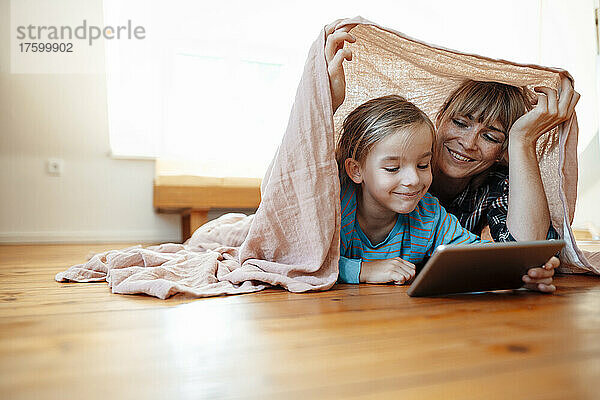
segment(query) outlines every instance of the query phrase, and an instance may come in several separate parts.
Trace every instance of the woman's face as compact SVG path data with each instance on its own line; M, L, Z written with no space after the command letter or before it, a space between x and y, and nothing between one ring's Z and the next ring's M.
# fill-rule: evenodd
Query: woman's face
M498 121L486 126L469 116L457 115L443 120L437 131L436 136L435 167L446 176L457 179L473 177L491 167L503 154L503 144L507 137L506 131Z

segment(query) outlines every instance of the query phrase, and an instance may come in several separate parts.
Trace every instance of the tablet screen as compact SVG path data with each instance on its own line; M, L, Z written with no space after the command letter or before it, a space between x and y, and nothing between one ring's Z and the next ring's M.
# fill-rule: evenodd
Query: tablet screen
M543 265L563 248L566 243L562 240L547 240L527 242L509 242L468 245L451 245L439 246L418 275L408 291L409 296L429 296L497 290L516 289L523 286L522 276L531 268Z

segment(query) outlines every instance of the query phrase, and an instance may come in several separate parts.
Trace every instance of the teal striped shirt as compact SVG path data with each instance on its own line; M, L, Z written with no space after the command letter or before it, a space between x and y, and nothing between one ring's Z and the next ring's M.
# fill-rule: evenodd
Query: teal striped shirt
M480 238L462 227L455 216L447 212L440 204L437 198L428 193L419 201L415 210L408 214L399 214L395 225L383 242L372 244L361 229L356 219L357 201L358 192L353 184L341 188L341 239L338 283L359 283L360 269L363 262L399 257L414 264L421 263L425 257L430 257L438 246L444 244L467 244L481 242Z

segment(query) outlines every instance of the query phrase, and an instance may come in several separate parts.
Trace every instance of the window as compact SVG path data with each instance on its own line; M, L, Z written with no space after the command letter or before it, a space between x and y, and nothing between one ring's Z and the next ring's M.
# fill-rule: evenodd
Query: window
M142 41L106 41L107 87L111 149L115 156L157 157L157 174L186 174L216 176L262 176L284 132L308 49L323 25L341 16L360 15L430 43L471 53L520 62L562 67L570 71L582 96L578 109L580 132L580 149L584 149L598 130L596 90L596 51L593 2L551 2L547 0L510 0L499 4L471 0L444 2L431 0L414 3L376 0L367 2L363 0L282 2L270 0L241 1L227 0L218 2L182 0L168 2L132 0L126 2L104 0L105 23L116 25L131 21L146 28L147 38Z

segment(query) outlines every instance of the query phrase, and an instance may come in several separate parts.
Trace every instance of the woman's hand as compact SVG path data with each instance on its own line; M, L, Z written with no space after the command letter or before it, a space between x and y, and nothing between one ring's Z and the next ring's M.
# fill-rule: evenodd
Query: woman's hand
M522 279L525 283L524 287L529 289L547 293L553 293L557 288L552 284L554 272L554 269L560 265L560 261L557 257L553 257L543 266L529 269L527 275L522 276Z
M537 103L534 108L519 118L513 125L510 130L509 137L509 144L519 144L535 149L535 145L539 137L561 123L570 119L573 113L580 96L574 89L570 79L567 75L563 75L561 82L560 96L555 89L544 87L537 87L534 89L537 93Z
M367 262L362 261L360 276L359 278L361 283L387 283L392 282L399 285L406 283L414 278L416 272L415 265L398 257L394 258Z
M325 31L326 35L325 54L328 71L331 92L332 98L333 112L335 112L343 102L345 97L345 76L343 66L343 60L352 61L352 52L348 49L344 49L345 42L353 43L356 39L348 32L357 25L356 24L348 25L338 29L336 27L343 19L339 19L326 26Z

